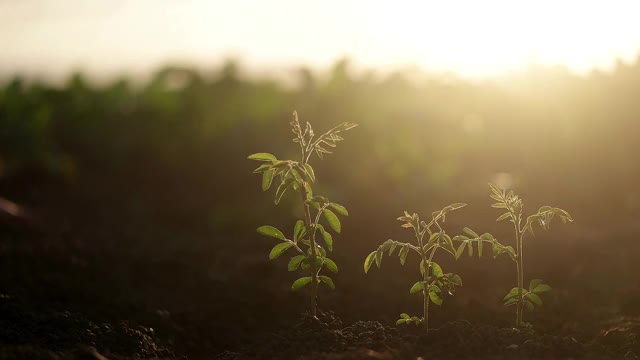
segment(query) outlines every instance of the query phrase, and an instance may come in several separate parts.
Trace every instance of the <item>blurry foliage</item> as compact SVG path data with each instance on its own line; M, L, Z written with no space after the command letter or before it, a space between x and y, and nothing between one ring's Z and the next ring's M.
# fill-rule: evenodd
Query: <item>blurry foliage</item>
M292 87L270 79L244 77L233 62L213 74L180 67L165 67L144 83L119 78L108 84L97 84L76 73L62 86L16 79L4 84L0 90L0 186L37 171L71 183L103 201L110 201L124 208L128 217L156 215L210 224L215 229L230 229L234 219L242 218L248 221L258 218L268 205L253 204L252 179L233 175L250 172L244 154L258 152L284 131L281 120L294 108L321 129L343 121L357 121L362 127L343 150L345 154L329 164L319 164L318 172L324 174L322 193L338 195L363 210L384 208L375 218L389 218L406 206L424 206L425 210L452 197L449 189L456 189L456 197L479 204L484 184L498 173L507 173L520 189L534 189L572 208L599 200L599 211L616 210L622 222L640 214L640 192L635 185L640 179L640 164L636 158L638 150L640 104L635 100L640 86L640 61L632 65L620 64L613 74L597 73L578 78L561 68L530 68L522 73L489 81L468 81L449 76L421 74L400 71L383 76L370 72L355 74L344 60L323 76L304 69L298 72L298 86ZM291 155L283 144L271 151ZM335 188L340 173L341 189ZM4 194L11 197L11 189L4 189Z

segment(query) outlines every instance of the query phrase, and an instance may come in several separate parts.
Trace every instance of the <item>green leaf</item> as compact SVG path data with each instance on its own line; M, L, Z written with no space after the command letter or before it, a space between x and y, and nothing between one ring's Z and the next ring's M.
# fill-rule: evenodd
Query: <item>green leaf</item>
M296 271L302 261L306 258L304 255L299 255L292 257L288 264L288 271Z
M528 311L533 311L534 309L534 304L529 301L524 301L525 309Z
M383 252L379 247L377 251L376 250L375 260L377 267L380 268L382 260Z
M396 244L398 243L394 241L390 244L389 249L388 255L391 256L396 248L398 244Z
M462 203L455 203L450 205L449 205L444 208L443 210L446 209L446 211L450 211L459 209L464 207L468 204Z
M263 235L277 238L282 240L286 240L286 239L282 232L276 228L274 227L265 225L258 228L257 227L257 232Z
M275 202L276 206L280 202L282 197L287 190L294 182L293 178L287 178L283 181L282 181L278 188L277 188L275 196Z
M336 274L338 273L338 268L336 263L332 260L328 258L324 258L324 262L328 270Z
M333 240L332 235L328 232L319 224L318 227L325 242L329 251L332 251L333 249Z
M315 178L315 173L313 169L310 164L306 163L304 165L304 169L305 169L307 174L312 182L315 182L316 176Z
M506 300L515 297L517 298L518 294L518 289L520 288L514 287L509 292L503 299L504 300ZM524 291L523 292L524 294Z
M480 258L482 257L483 249L483 243L482 239L478 241L478 257Z
M538 295L533 293L526 293L528 294L524 297L527 299L537 306L542 306L542 301Z
M455 256L456 260L459 259L464 251L465 246L467 245L467 241L463 241L460 245L459 247L456 251Z
M408 314L404 313L400 314L400 317L403 319L410 319L410 316Z
M252 160L263 161L268 161L277 160L277 158L273 155L269 153L255 153L248 156L248 159Z
M377 251L372 251L366 258L364 264L364 272L367 273L373 263L374 262Z
M404 265L406 261L407 255L408 255L409 249L408 245L404 245L400 251L399 252L400 261L401 265Z
M272 165L270 164L263 164L261 165L252 172L254 173L258 173L263 172L269 169L271 169Z
M467 248L468 248L468 254L471 258L472 257L474 252L473 249L473 242L470 241Z
M501 221L505 219L510 217L511 215L511 213L509 212L507 212L503 214L496 219L496 221Z
M506 306L508 306L516 304L518 301L517 297L513 297L515 298L511 298L505 301L504 304Z
M298 279L294 281L291 288L293 291L297 291L308 284L312 281L312 277L310 276L306 276L308 277L303 277Z
M464 227L462 231L469 235L475 238L479 237L477 233L474 232L474 231L467 227Z
M335 289L335 286L333 281L330 277L326 276L318 276L319 280L326 284L326 285L332 289Z
M420 272L422 276L424 276L426 269L425 261L423 260L421 260L420 263Z
M396 321L396 325L398 325L405 324L407 321L407 319L399 319Z
M552 289L549 285L545 284L538 284L532 291L532 292L537 294L545 292L551 291Z
M411 287L410 292L410 294L414 294L419 292L420 291L424 289L424 283L422 282L417 282Z
M330 203L329 206L334 209L337 213L343 216L347 216L349 215L347 209L343 206L339 204L335 203Z
M530 281L529 287L529 291L534 291L532 290L540 284L543 283L543 280L539 279L534 279Z
M460 276L456 274L451 273L447 273L449 274L446 274L447 278L454 284L458 286L462 286L462 280Z
M295 225L294 228L294 242L296 242L303 238L306 233L306 228L303 220L298 220Z
M341 231L341 226L340 222L338 218L332 211L328 209L323 209L323 214L325 218L331 227L336 233L340 233Z
M443 300L441 296L441 289L437 286L435 285L431 285L429 289L429 297L433 303L440 306L443 302Z
M437 278L443 276L443 272L441 267L440 266L440 265L435 262L432 261L431 264L431 271L434 277L435 276Z
M277 258L285 251L293 245L293 244L287 241L288 242L283 242L278 244L273 247L269 255L269 259L272 260Z
M271 186L273 178L274 171L271 169L268 170L263 172L262 181L262 189L263 191L267 191Z

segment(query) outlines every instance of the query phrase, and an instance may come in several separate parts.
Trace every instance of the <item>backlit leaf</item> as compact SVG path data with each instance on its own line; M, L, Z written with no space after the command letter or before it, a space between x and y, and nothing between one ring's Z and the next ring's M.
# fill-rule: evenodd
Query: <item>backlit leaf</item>
M292 243L288 242L283 242L274 246L271 251L269 255L269 259L272 260L277 258L285 251L293 245Z
M286 239L282 232L276 228L274 227L265 225L258 228L257 227L257 232L263 235L277 238L282 240Z

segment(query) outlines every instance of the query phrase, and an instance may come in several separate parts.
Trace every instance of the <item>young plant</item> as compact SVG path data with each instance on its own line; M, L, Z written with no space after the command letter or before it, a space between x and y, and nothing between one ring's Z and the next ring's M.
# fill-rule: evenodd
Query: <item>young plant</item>
M349 216L346 208L322 196L314 195L312 185L316 179L315 173L309 162L314 152L321 160L324 154L331 154L328 148L336 147L336 143L343 140L340 133L355 128L356 124L345 122L316 137L311 125L307 122L303 132L296 111L290 124L294 135L293 141L300 145L300 160L280 160L270 153L257 153L250 155L248 159L263 162L253 173L262 173L262 190L267 191L275 180L279 182L275 195L275 205L279 203L286 192L291 190L297 193L304 209L302 216L295 224L291 238L287 238L278 228L266 225L258 228L256 232L281 241L273 247L269 255L269 260L274 260L290 248L294 248L298 252L288 262L288 271L301 270L309 274L294 281L291 290L297 291L309 284L311 285L311 315L316 318L317 310L317 293L318 285L321 281L333 290L335 286L332 278L319 274L324 267L333 273L339 272L335 262L327 257L327 251L333 251L333 236L320 222L323 217L331 230L341 233L341 224L337 215ZM317 242L318 232L322 237L324 244Z
M374 262L380 268L384 252L388 251L391 256L398 247L398 254L401 265L405 264L408 253L412 251L420 255L420 272L423 278L411 287L410 294L422 293L423 299L423 314L422 318L402 313L395 324L409 324L422 325L428 332L429 310L430 301L437 305L441 305L443 301L442 293L445 289L452 296L456 286L462 286L462 280L459 275L452 273L444 273L440 265L433 260L437 252L440 248L457 259L464 249L461 247L457 249L454 247L453 240L445 231L442 226L445 221L446 214L451 211L459 209L467 205L462 203L455 203L432 213L432 219L427 223L421 220L417 214L410 214L405 211L404 216L398 217L399 221L403 222L402 227L412 229L415 237L415 243L403 243L389 239L380 245L377 250L370 253L366 258L364 264L364 270L366 274ZM467 238L465 245L471 240Z
M539 279L531 280L528 290L523 287L524 280L523 259L523 240L527 232L534 237L533 225L538 224L545 230L549 229L551 220L557 215L563 223L574 221L569 213L563 209L546 206L540 207L537 213L530 215L524 221L523 212L523 202L512 190L508 192L490 183L489 185L492 191L491 198L497 201L492 207L506 210L507 211L498 217L496 221L501 221L507 219L513 223L515 236L516 246L515 254L512 254L513 248L509 254L516 263L517 269L517 287L514 287L504 298L504 304L508 306L516 304L516 327L522 327L523 309L526 307L530 312L537 306L541 306L543 303L538 294L552 290L550 286L544 283Z

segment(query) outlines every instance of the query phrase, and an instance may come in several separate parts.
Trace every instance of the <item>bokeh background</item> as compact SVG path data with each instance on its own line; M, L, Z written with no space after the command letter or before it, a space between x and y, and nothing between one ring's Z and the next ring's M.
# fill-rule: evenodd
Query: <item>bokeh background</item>
M382 272L375 269L365 276L361 267L365 256L387 238L410 240L395 219L406 209L426 216L452 202L465 202L470 205L447 218L448 233L459 233L463 226L492 233L504 243L512 245L510 224L494 222L500 212L490 207L488 181L512 188L524 198L526 212L547 204L567 209L576 221L571 224L554 223L550 232L539 231L525 243L526 279L543 278L554 288L541 311L527 317L543 328L578 333L598 330L597 324L617 316L640 313L638 270L640 215L640 101L640 31L626 20L633 4L567 5L541 3L517 10L499 1L485 7L462 3L441 9L434 2L415 9L409 4L311 4L240 2L236 5L192 2L71 2L67 4L30 0L20 4L0 0L2 51L0 66L0 291L44 306L81 312L94 319L125 320L151 326L183 353L210 353L236 347L255 334L293 324L308 303L304 295L287 291L297 274L286 272L286 259L269 262L266 255L274 243L254 232L264 223L291 230L301 210L292 197L274 207L272 193L264 194L247 154L264 151L282 158L297 156L288 125L294 109L319 132L345 120L359 124L328 158L313 160L319 191L350 209L332 255L340 268L334 292L321 291L320 308L333 310L347 322L362 319L393 323L400 312L418 313L421 302L407 293L419 273L415 258L402 268L396 259L384 258ZM440 261L445 270L460 273L465 286L432 313L436 324L456 318L507 323L513 316L499 301L515 283L515 265L506 258L485 258Z

